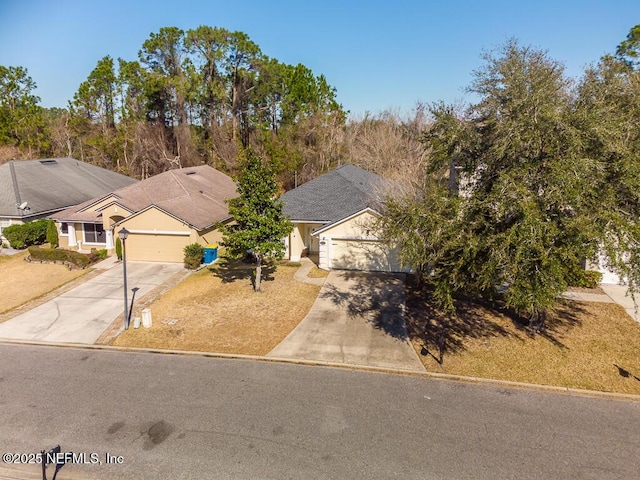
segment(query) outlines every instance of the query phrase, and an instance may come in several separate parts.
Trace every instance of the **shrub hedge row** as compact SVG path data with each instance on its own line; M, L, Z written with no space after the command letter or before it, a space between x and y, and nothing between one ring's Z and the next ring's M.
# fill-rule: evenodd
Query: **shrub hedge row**
M45 243L47 235L47 229L49 224L54 222L51 220L42 219L22 224L12 225L3 229L3 234L9 242L12 248L20 249L34 245L39 245Z
M32 246L28 250L31 257L35 260L54 262L67 262L79 268L85 268L92 263L100 259L96 253L86 254L73 251L60 249L49 249Z

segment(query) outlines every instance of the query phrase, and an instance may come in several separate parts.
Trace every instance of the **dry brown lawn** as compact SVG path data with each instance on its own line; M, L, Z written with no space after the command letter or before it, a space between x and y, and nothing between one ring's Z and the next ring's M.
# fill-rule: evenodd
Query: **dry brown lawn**
M325 278L327 277L329 272L325 270L321 269L317 267L314 267L308 272L307 277L312 278Z
M563 301L547 321L547 327L542 334L534 334L517 318L504 309L467 302L458 302L457 318L438 312L414 290L408 289L408 321L413 344L428 371L470 376L611 392L640 394L640 325L627 315L623 308L615 304ZM439 363L438 339L443 339L445 343L443 363Z
M13 309L29 301L37 298L91 271L91 269L69 270L64 265L29 263L24 260L27 256L27 251L9 256L0 256L0 310L0 314Z
M253 266L222 259L219 264L191 275L152 304L153 328L131 328L112 341L113 345L183 350L262 355L266 354L285 338L307 313L319 292L319 287L295 281L293 275L299 267L283 264L264 268L261 292L254 292L251 281Z

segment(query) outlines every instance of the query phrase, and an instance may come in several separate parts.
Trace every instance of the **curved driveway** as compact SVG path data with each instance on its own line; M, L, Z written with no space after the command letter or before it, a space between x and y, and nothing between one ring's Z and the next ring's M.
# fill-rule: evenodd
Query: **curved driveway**
M0 324L0 339L12 339L75 343L93 344L105 330L123 311L123 276L121 264L115 264L107 262L109 269L97 276L45 303ZM136 297L138 300L177 273L184 271L183 264L169 263L127 262L128 289L139 287ZM128 302L131 302L131 291L129 290Z
M276 347L267 356L276 358L308 360L421 372L425 371L414 349L409 343L404 319L405 301L405 283L403 274L339 271L330 272L313 306L301 323Z

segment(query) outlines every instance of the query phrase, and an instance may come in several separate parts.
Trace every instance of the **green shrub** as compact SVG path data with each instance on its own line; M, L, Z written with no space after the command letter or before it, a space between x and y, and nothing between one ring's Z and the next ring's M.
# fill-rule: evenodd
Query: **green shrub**
M204 253L204 249L202 245L195 243L184 247L184 264L186 268L194 270L198 268L203 261Z
M595 288L599 286L602 279L602 273L598 271L586 270L584 273L584 282L583 286L587 288Z
M589 270L584 270L580 269L579 271L573 272L570 280L569 285L575 287L590 288L594 288L598 287L602 279L602 273L597 271Z
M96 262L98 256L90 254L89 255L73 251L61 249L45 249L33 246L28 248L31 258L36 260L54 262L56 261L61 262L68 262L80 268L85 268L92 263L92 256Z
M44 219L22 224L12 225L3 229L3 234L7 239L13 248L17 248L20 249L34 245L42 245L47 239L47 229L50 221L45 219Z
M101 249L99 250L95 248L91 248L89 256L92 261L92 263L99 260L102 260L106 258L108 254L106 249Z
M118 260L122 260L122 244L120 238L118 237L120 236L116 237L115 245L115 249L116 255Z
M51 248L56 248L58 245L58 232L54 220L48 220L47 223L46 237L46 241L50 244Z

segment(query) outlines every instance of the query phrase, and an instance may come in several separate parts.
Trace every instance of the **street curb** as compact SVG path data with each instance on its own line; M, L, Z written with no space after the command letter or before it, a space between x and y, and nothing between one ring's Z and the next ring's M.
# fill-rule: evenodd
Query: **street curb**
M201 357L244 360L310 366L317 366L355 371L364 371L373 373L392 374L459 382L489 385L583 396L640 402L640 395L590 390L494 379L429 372L420 372L380 367L363 366L324 361L306 360L239 354L230 354L210 352L157 349L103 345L96 345L4 339L0 338L0 345L4 344L25 345L46 347L67 348L81 350L93 350L145 354L175 355Z
M42 480L41 465L32 464L30 467L37 467L37 473L32 471L34 468L17 468L14 466L0 465L0 480ZM59 474L60 478L64 478L64 480L85 480L91 478L89 476L75 472L70 472L66 469L62 469ZM54 469L50 466L47 470L47 478L52 478Z

